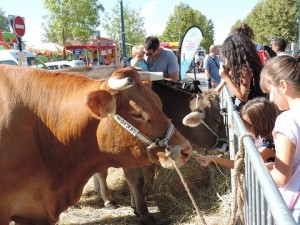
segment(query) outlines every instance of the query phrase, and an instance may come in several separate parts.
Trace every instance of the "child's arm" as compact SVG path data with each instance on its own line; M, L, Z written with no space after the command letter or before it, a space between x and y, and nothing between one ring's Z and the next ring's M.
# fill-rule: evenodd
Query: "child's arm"
M276 163L272 162L269 162L271 163L265 163L266 168L270 171L271 170L274 168L274 164Z
M213 162L223 167L228 168L234 168L234 161L232 160L219 157L210 155L206 155L208 156L200 156L195 158L201 166L206 167L212 162Z
M275 163L273 169L271 169L270 173L273 178L273 179L277 185L285 185L290 179L292 175L292 171L294 159L295 150L296 146L293 143L288 137L283 134L278 132L276 135L276 150Z
M220 93L222 88L226 85L226 82L223 80L221 80L220 84L215 88L215 92L216 90L219 94Z

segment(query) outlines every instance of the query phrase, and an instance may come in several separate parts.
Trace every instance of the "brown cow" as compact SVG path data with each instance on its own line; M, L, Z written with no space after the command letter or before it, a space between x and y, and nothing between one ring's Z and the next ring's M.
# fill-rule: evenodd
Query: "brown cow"
M10 220L19 225L54 225L58 220L60 213L79 200L84 186L88 180L95 172L105 170L110 166L119 167L135 167L160 162L163 167L172 168L174 160L178 166L183 165L190 157L192 150L190 145L172 125L167 117L163 114L161 102L157 95L142 83L137 72L129 68L118 70L108 79L94 80L81 76L68 75L61 72L54 72L38 69L0 65L0 72L0 181L0 225L8 225ZM166 137L168 141L154 143L150 140L163 139Z
M212 90L206 91L200 95L193 94L189 92L176 88L172 87L165 81L159 81L157 82L152 82L151 89L161 98L163 105L163 110L166 115L171 118L177 129L194 145L205 148L219 148L219 150L224 151L225 150L227 141L225 127L223 123L223 118L220 113L221 109L220 108L219 95ZM124 171L126 179L130 188L131 196L131 205L141 221L146 224L153 224L154 219L149 213L143 193L144 180L142 168L124 168ZM106 183L107 171L103 171L94 175L94 186L95 190L103 200L106 208L115 208L116 206ZM66 68L65 71L71 73L80 74L97 79L105 77L109 77L111 73L119 67L117 66L101 66L97 67ZM202 120L196 126L190 127L183 125L183 118L192 111L200 112L202 115ZM141 77L145 77L144 73Z
M152 89L156 92L163 102L163 110L165 114L172 119L172 121L178 130L194 145L209 149L210 148L220 147L219 150L224 151L226 147L223 143L227 141L225 128L222 115L220 113L220 107L219 96L215 91L211 90L204 91L201 95L198 96L185 91L174 88L164 84L164 82L152 82ZM135 213L144 224L154 224L154 219L149 212L144 196L143 190L144 184L143 168L123 168L126 179L130 189L131 197L131 205ZM94 175L94 186L95 190L100 196L103 199L105 207L110 208L110 207L114 208L115 206L114 201L107 186L106 180L107 172L102 172ZM193 120L190 114L199 116ZM190 126L182 125L183 119L185 124ZM188 118L189 124L185 123Z

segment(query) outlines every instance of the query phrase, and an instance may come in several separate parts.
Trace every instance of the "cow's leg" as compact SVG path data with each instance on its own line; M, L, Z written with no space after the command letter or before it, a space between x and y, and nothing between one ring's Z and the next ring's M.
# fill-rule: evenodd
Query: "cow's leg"
M106 208L114 209L116 208L116 204L113 198L112 197L111 192L107 185L106 181L107 175L107 170L99 172L95 174L94 174L93 178L94 184L94 189L99 196L100 197L101 197L104 202L105 209Z
M126 179L130 189L131 197L131 205L134 209L135 214L139 217L142 222L149 224L154 224L152 223L156 221L155 220L150 214L148 210L146 201L145 200L144 193L143 188L144 190L144 180L143 169L141 168L123 168Z

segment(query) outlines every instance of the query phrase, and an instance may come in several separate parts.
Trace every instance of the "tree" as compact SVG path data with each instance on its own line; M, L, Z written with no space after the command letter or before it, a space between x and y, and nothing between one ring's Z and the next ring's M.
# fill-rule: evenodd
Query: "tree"
M130 8L127 3L123 8L124 27L125 31L126 42L132 45L143 44L145 39L146 33L144 26L144 17L139 16L141 11ZM108 36L116 40L121 40L121 36L122 32L121 27L121 16L120 7L119 3L116 3L111 12L105 14L103 18L103 25L102 25Z
M5 10L4 12L0 6L0 29L3 31L9 31L10 29L10 25L8 19L5 15Z
M44 3L45 8L49 10L50 14L51 15L43 17L48 21L43 25L45 30L45 36L48 41L52 41L64 45L73 40L78 40L86 44L89 41L90 37L95 31L100 24L100 12L104 11L104 7L96 0L45 0Z
M283 38L288 42L297 42L298 38L298 25L297 21L298 15L298 0L265 0L265 1L258 3L247 17L244 22L251 26L254 32L255 36L255 42L262 44L269 45L270 41L270 36L274 36L278 37Z
M167 25L163 33L160 37L160 41L177 41L181 40L185 32L192 26L196 26L200 28L203 34L203 39L200 45L206 49L209 49L209 46L213 44L214 40L214 26L211 20L207 20L205 16L201 14L201 12L197 10L192 9L188 4L181 3L174 8L174 13L170 15Z

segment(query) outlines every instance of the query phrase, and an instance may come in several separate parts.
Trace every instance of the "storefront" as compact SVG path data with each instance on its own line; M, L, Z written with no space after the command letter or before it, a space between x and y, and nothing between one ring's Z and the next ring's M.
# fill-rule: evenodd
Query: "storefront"
M65 46L65 49L73 52L73 56L76 55L79 57L83 57L83 60L88 64L89 64L96 59L99 65L102 64L110 64L108 63L119 64L120 62L120 49L119 44L115 41L110 39L104 38L98 36L91 39L91 43L88 45L73 45Z

